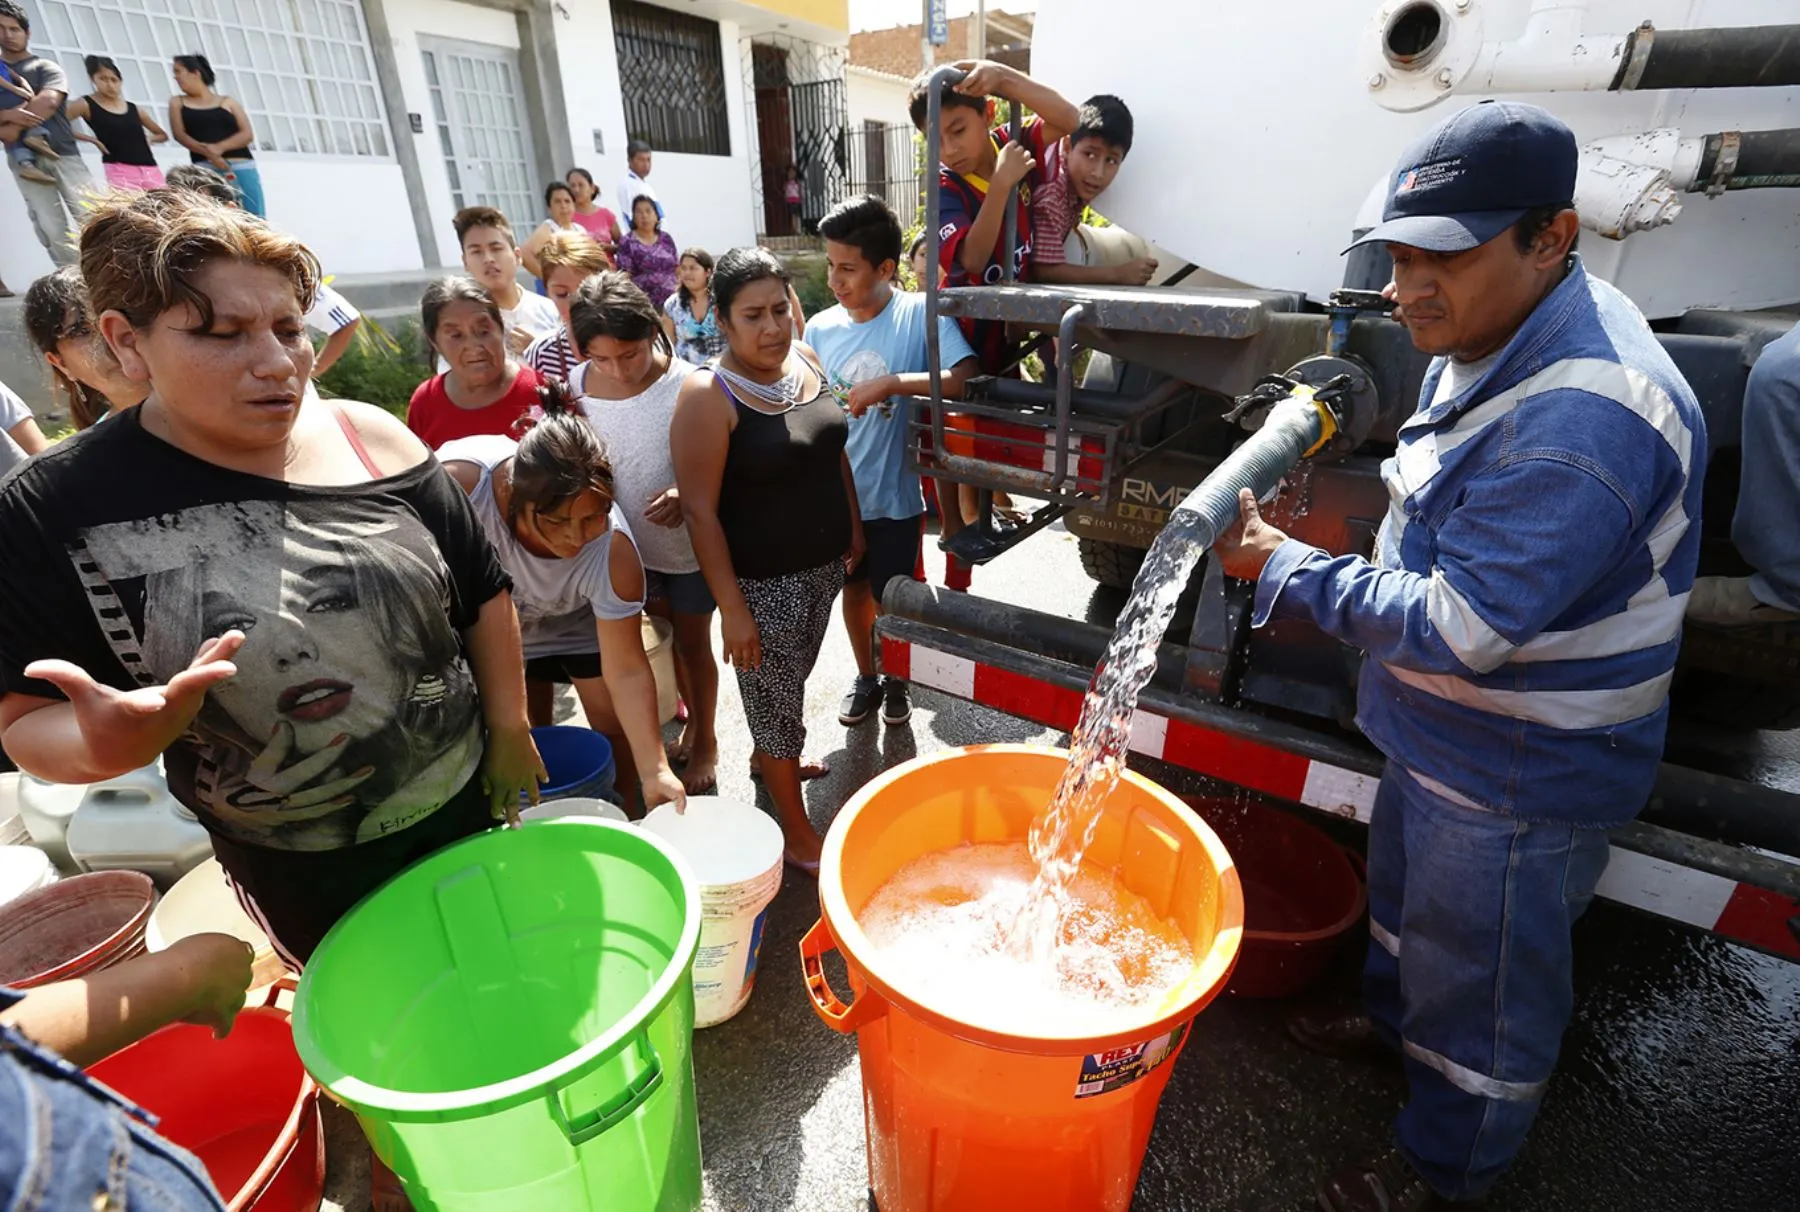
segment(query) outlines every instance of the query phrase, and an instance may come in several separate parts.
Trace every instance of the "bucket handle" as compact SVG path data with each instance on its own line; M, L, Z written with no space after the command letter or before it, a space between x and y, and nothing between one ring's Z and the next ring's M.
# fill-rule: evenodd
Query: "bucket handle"
M823 956L837 951L837 945L824 919L820 918L800 942L801 963L808 993L818 1017L828 1026L842 1034L852 1034L885 1012L886 1006L880 997L866 990L851 1003L845 1003L831 988L822 963Z
M572 1146L579 1146L625 1121L659 1090L664 1080L664 1068L660 1057L650 1040L646 1030L632 1037L629 1047L634 1051L641 1067L639 1073L619 1096L593 1111L571 1117L563 1107L561 1090L551 1089L547 1096L552 1120L562 1131Z

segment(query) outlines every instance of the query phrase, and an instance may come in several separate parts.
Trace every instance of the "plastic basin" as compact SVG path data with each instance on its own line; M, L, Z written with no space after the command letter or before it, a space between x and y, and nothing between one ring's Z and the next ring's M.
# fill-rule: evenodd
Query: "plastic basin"
M1085 864L1109 874L1181 928L1195 951L1191 975L1155 1004L1122 1009L1104 1032L1078 1037L1046 1035L1024 1018L1006 1032L975 1026L897 985L857 923L857 915L888 877L915 858L970 842L1021 841L1048 800L1067 760L1065 750L999 744L945 752L901 765L865 785L840 812L827 835L820 875L822 918L801 943L801 964L816 1011L829 1027L858 1033L872 1192L882 1212L952 1212L1027 1208L1035 1212L1122 1212L1129 1207L1161 1095L1194 1016L1224 987L1237 955L1244 905L1232 859L1216 835L1172 794L1130 771L1107 802ZM847 1004L831 989L820 960L834 948L842 953L855 999Z
M691 1054L694 1007L690 972L701 928L698 883L670 846L632 826L573 817L490 831L431 854L369 895L329 932L306 967L295 1002L295 1036L300 1055L320 1085L357 1115L377 1156L399 1177L416 1210L692 1212L701 1201L699 1133Z
M1327 973L1349 934L1360 924L1368 902L1360 862L1319 829L1278 808L1249 799L1193 797L1186 801L1220 836L1237 861L1244 891L1245 925L1240 959L1227 990L1235 996L1273 998L1294 996L1316 985Z
M325 1172L324 1134L317 1107L318 1090L298 1060L286 1012L261 1006L240 1012L228 1039L216 1041L210 1028L188 1025L169 1026L88 1068L90 1075L158 1117L158 1132L199 1157L233 1212L312 1212L321 1202Z
M97 971L144 951L144 933L157 895L150 877L130 870L81 874L19 897L0 910L0 985L28 988Z
M539 786L540 799L579 797L609 799L614 787L615 762L611 745L604 735L591 729L564 725L532 728L532 736L550 779Z

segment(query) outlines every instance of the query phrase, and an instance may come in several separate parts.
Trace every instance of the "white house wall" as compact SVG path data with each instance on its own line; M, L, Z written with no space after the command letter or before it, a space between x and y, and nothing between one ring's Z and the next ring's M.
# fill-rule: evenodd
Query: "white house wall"
M421 54L420 35L519 49L518 25L513 13L449 0L383 0L401 85L410 112L422 115L423 132L410 136L416 149L440 259L448 270L461 265L461 253L452 225L455 208ZM393 249L389 270L419 266L417 237L412 228L410 211L404 211L409 247ZM522 242L528 233L517 233Z
M903 125L911 123L907 105L910 81L851 67L845 73L848 118L852 129L859 129L867 122Z

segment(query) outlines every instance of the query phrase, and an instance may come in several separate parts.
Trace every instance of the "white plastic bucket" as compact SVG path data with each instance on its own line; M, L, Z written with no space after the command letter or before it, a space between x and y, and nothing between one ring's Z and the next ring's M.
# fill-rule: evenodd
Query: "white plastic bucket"
M33 845L0 845L0 907L8 904L19 897L55 883L60 876L48 855Z
M756 807L720 797L688 797L686 813L677 813L671 805L658 806L644 818L641 826L669 842L691 864L702 886L702 927L693 970L696 1028L710 1027L730 1019L744 1007L752 992L767 909L781 885L784 838L777 822Z
M160 952L181 939L201 933L221 933L240 939L253 948L253 988L261 987L285 975L285 969L265 932L244 910L216 858L209 857L178 880L159 901L145 928L145 942L148 952Z
M669 620L647 614L642 617L642 638L652 669L657 692L657 706L660 723L668 724L677 714L678 692L674 661L673 628Z
M590 817L611 820L621 823L629 823L629 819L622 809L609 801L586 797L570 797L543 801L538 805L521 808L520 816L522 821L546 820L574 816Z

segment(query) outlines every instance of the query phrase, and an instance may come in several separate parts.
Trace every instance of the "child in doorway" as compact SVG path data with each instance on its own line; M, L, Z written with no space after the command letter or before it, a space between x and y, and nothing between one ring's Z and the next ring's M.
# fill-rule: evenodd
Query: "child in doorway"
M790 234L799 235L802 231L802 214L804 191L798 167L790 162L787 169L783 190L783 195L790 221Z
M930 394L925 297L896 289L894 278L903 247L901 224L881 198L868 196L842 201L819 222L828 258L828 284L838 304L812 317L807 336L820 360L829 387L850 414L847 449L863 524L865 550L846 578L841 610L859 672L840 709L840 722L848 726L862 722L880 705L883 722L896 727L909 719L911 712L907 683L896 677L877 678L872 628L889 581L914 576L921 552L924 506L919 475L907 469L907 444L911 437L912 397ZM944 396L955 398L978 369L975 355L953 320L939 318L939 358Z
M1064 245L1086 209L1094 204L1115 178L1133 142L1133 120L1130 111L1117 96L1097 95L1082 103L1075 131L1048 148L1042 183L1032 198L1035 278L1043 282L1076 285L1146 285L1158 266L1155 258L1139 257L1119 265L1072 265L1067 262Z

